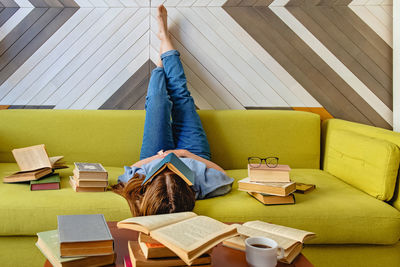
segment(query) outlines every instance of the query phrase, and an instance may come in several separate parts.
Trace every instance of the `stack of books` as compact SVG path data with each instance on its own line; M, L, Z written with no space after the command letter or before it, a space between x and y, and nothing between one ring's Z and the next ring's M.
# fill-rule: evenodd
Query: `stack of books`
M287 165L278 165L277 167L271 168L264 165L257 168L252 168L249 163L248 168L248 177L241 180L238 183L239 190L249 192L247 193L262 203L266 205L291 204L295 204L295 198L292 192L296 191L296 184L290 180L289 172L291 168Z
M129 256L124 257L125 266L134 266L138 267L151 266L185 266L189 265L194 266L211 266L211 251L216 245L226 239L237 235L237 231L235 226L225 224L214 219L204 216L198 216L192 212L177 213L136 217L124 220L117 224L118 228L128 229L140 231L138 241L129 241L128 245L129 249Z
M95 214L91 215L68 215L58 216L58 230L47 231L38 233L38 240L36 245L53 266L100 266L113 264L115 259L114 246L114 241L104 218L103 214Z
M73 171L74 176L70 176L70 183L75 192L104 192L108 185L108 173L103 166L99 163L86 163L74 162L75 167Z
M5 183L9 183L30 182L30 188L32 191L37 190L43 190L60 189L60 178L58 174L53 174L53 169L68 168L62 160L64 156L49 157L44 144L11 150L16 161L20 171L4 177L3 182Z

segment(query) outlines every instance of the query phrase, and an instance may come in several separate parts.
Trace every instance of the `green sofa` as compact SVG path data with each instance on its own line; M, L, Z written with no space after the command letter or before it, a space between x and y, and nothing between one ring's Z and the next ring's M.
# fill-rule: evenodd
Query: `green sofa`
M250 110L228 110L224 111L199 111L211 148L213 161L222 166L235 181L232 192L221 197L197 201L194 211L227 222L242 222L250 220L260 220L315 232L318 237L306 244L304 254L316 266L400 266L400 204L398 181L400 134L382 129L336 119L326 120L321 127L320 116L311 113L295 111ZM18 170L10 151L15 148L45 143L50 156L64 155L71 168L59 171L62 177L61 190L31 192L27 184L0 184L0 266L43 266L45 259L34 245L36 232L57 229L56 215L102 213L110 221L118 221L130 217L129 207L123 198L109 191L104 193L75 193L68 184L68 176L72 174L73 161L101 162L109 172L110 184L115 184L125 165L130 165L139 159L145 111L23 110L1 110L0 115L0 177ZM247 156L279 156L281 164L288 164L292 167L291 178L295 181L316 184L316 190L306 195L296 194L296 205L264 206L246 193L237 190L237 180L247 176Z

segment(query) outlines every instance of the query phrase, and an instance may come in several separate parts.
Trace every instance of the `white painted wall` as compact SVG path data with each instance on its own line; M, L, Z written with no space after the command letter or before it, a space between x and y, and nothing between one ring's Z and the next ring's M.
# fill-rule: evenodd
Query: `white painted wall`
M394 18L393 25L393 50L394 48L393 55L393 128L395 132L400 132L400 1L396 0L397 1L393 1L393 20Z

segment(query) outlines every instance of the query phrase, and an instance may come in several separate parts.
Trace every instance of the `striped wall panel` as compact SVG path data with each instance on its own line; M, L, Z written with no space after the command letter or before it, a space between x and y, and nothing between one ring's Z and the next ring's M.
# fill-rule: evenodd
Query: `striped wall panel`
M393 98L392 73L393 40L392 35L393 8L391 0L163 0L0 0L0 105L4 108L31 108L42 107L60 109L143 109L150 73L158 57L159 42L157 38L156 7L163 3L168 9L170 31L173 43L180 52L189 87L198 109L288 109L303 110L318 113L323 118L335 117L391 129L393 124Z

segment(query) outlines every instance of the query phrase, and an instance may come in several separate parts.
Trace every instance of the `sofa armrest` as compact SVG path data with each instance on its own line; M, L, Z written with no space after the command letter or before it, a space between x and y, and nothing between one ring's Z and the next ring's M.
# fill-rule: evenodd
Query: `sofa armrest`
M366 192L380 199L388 201L395 207L400 210L399 181L399 177L398 170L399 166L398 161L398 152L400 145L400 134L392 131L380 128L352 122L338 119L330 119L324 121L322 125L322 134L321 143L322 147L321 156L321 165L323 170L332 171L331 164L334 157L336 161L343 160L343 167L351 170L352 163L347 162L354 159L347 157L350 156L354 156L356 152L350 150L348 156L346 152L340 151L341 142L338 142L338 137L347 135L355 137L356 142L358 142L357 136L364 146L369 144L368 141L372 144L378 144L377 146L381 145L386 148L379 150L381 151L392 150L396 156L388 155L391 157L392 169L391 175L392 179L390 191L391 190L390 194L386 194L386 198L375 195L362 188L362 183L352 183L351 179L345 179L349 177L344 177L344 181L351 184L357 188ZM359 159L367 161L375 156L368 151ZM341 178L338 174L345 173L340 170L335 173L331 173ZM382 169L390 165L380 162L380 166L384 166ZM387 196L392 196L393 190L395 191L392 198L388 200ZM380 157L375 155L376 161L380 160ZM331 142L336 139L336 146ZM370 175L370 173L366 173L365 176ZM363 155L361 152L357 156Z

